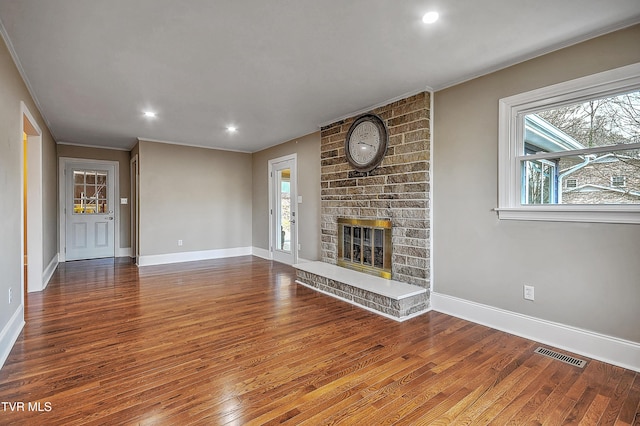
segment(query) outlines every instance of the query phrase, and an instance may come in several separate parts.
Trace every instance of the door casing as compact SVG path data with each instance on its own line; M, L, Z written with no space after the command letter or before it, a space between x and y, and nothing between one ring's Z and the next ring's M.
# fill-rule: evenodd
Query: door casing
M23 223L23 237L25 227L27 231L27 241L22 241L21 253L24 253L24 246L26 242L28 259L27 292L35 292L43 290L47 283L44 276L43 219L43 171L42 148L42 132L25 103L21 102L22 131L19 138L23 140L23 133L27 133L27 206L26 219L23 211L21 215ZM22 288L24 289L24 269L21 265L22 275ZM21 193L24 193L24 179L20 179L22 183ZM21 297L24 303L24 290ZM24 157L21 162L24 168ZM20 175L24 177L24 169ZM21 203L23 209L25 203Z

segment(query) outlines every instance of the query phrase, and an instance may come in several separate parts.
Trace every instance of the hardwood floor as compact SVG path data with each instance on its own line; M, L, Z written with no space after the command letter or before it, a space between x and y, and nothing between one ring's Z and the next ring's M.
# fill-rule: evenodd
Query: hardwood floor
M408 424L640 424L640 374L590 359L584 370L534 353L537 343L433 311L401 324L297 285L292 268L253 257L240 257L220 260L140 268L118 259L61 263L46 291L28 295L25 328L0 373L0 424L58 425L183 424L225 425L268 424L353 424L357 425Z

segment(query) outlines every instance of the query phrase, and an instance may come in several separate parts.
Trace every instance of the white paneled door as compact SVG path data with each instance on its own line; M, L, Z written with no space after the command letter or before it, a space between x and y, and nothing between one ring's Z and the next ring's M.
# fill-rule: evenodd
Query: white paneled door
M94 259L94 258L115 257L115 201L114 188L115 166L101 163L85 163L69 162L65 168L65 233L66 239L65 256L66 260Z

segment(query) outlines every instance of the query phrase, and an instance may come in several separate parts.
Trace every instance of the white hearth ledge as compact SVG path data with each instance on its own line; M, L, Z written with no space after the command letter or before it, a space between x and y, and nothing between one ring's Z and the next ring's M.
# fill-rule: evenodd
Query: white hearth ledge
M362 290L381 295L396 300L401 300L405 298L421 294L426 292L425 288L410 284L378 277L324 262L318 261L313 262L299 263L293 266L294 268L344 283Z

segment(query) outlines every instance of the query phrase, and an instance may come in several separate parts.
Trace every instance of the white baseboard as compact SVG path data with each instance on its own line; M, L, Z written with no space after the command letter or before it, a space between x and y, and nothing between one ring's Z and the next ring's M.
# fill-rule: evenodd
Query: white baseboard
M60 254L56 253L49 263L45 269L43 273L43 278L42 280L43 286L42 290L44 290L47 286L53 275L59 263L58 258L59 260L59 255Z
M202 260L206 260L239 256L252 255L252 247L239 247L235 248L210 250L185 252L156 255L141 255L137 260L138 266L146 266L185 262Z
M133 257L132 254L132 248L130 247L126 247L124 248L117 248L116 251L115 256L118 257Z
M512 312L443 294L431 292L431 305L433 310L477 323L512 334L601 361L635 371L640 372L640 343L625 340L581 329Z
M272 260L271 252L268 250L257 247L252 247L252 255L268 260Z
M24 317L24 305L20 305L14 313L8 323L0 333L0 369L1 369L9 355L25 324Z
M312 260L310 260L302 258L299 257L298 259L298 263L304 263L315 262Z

